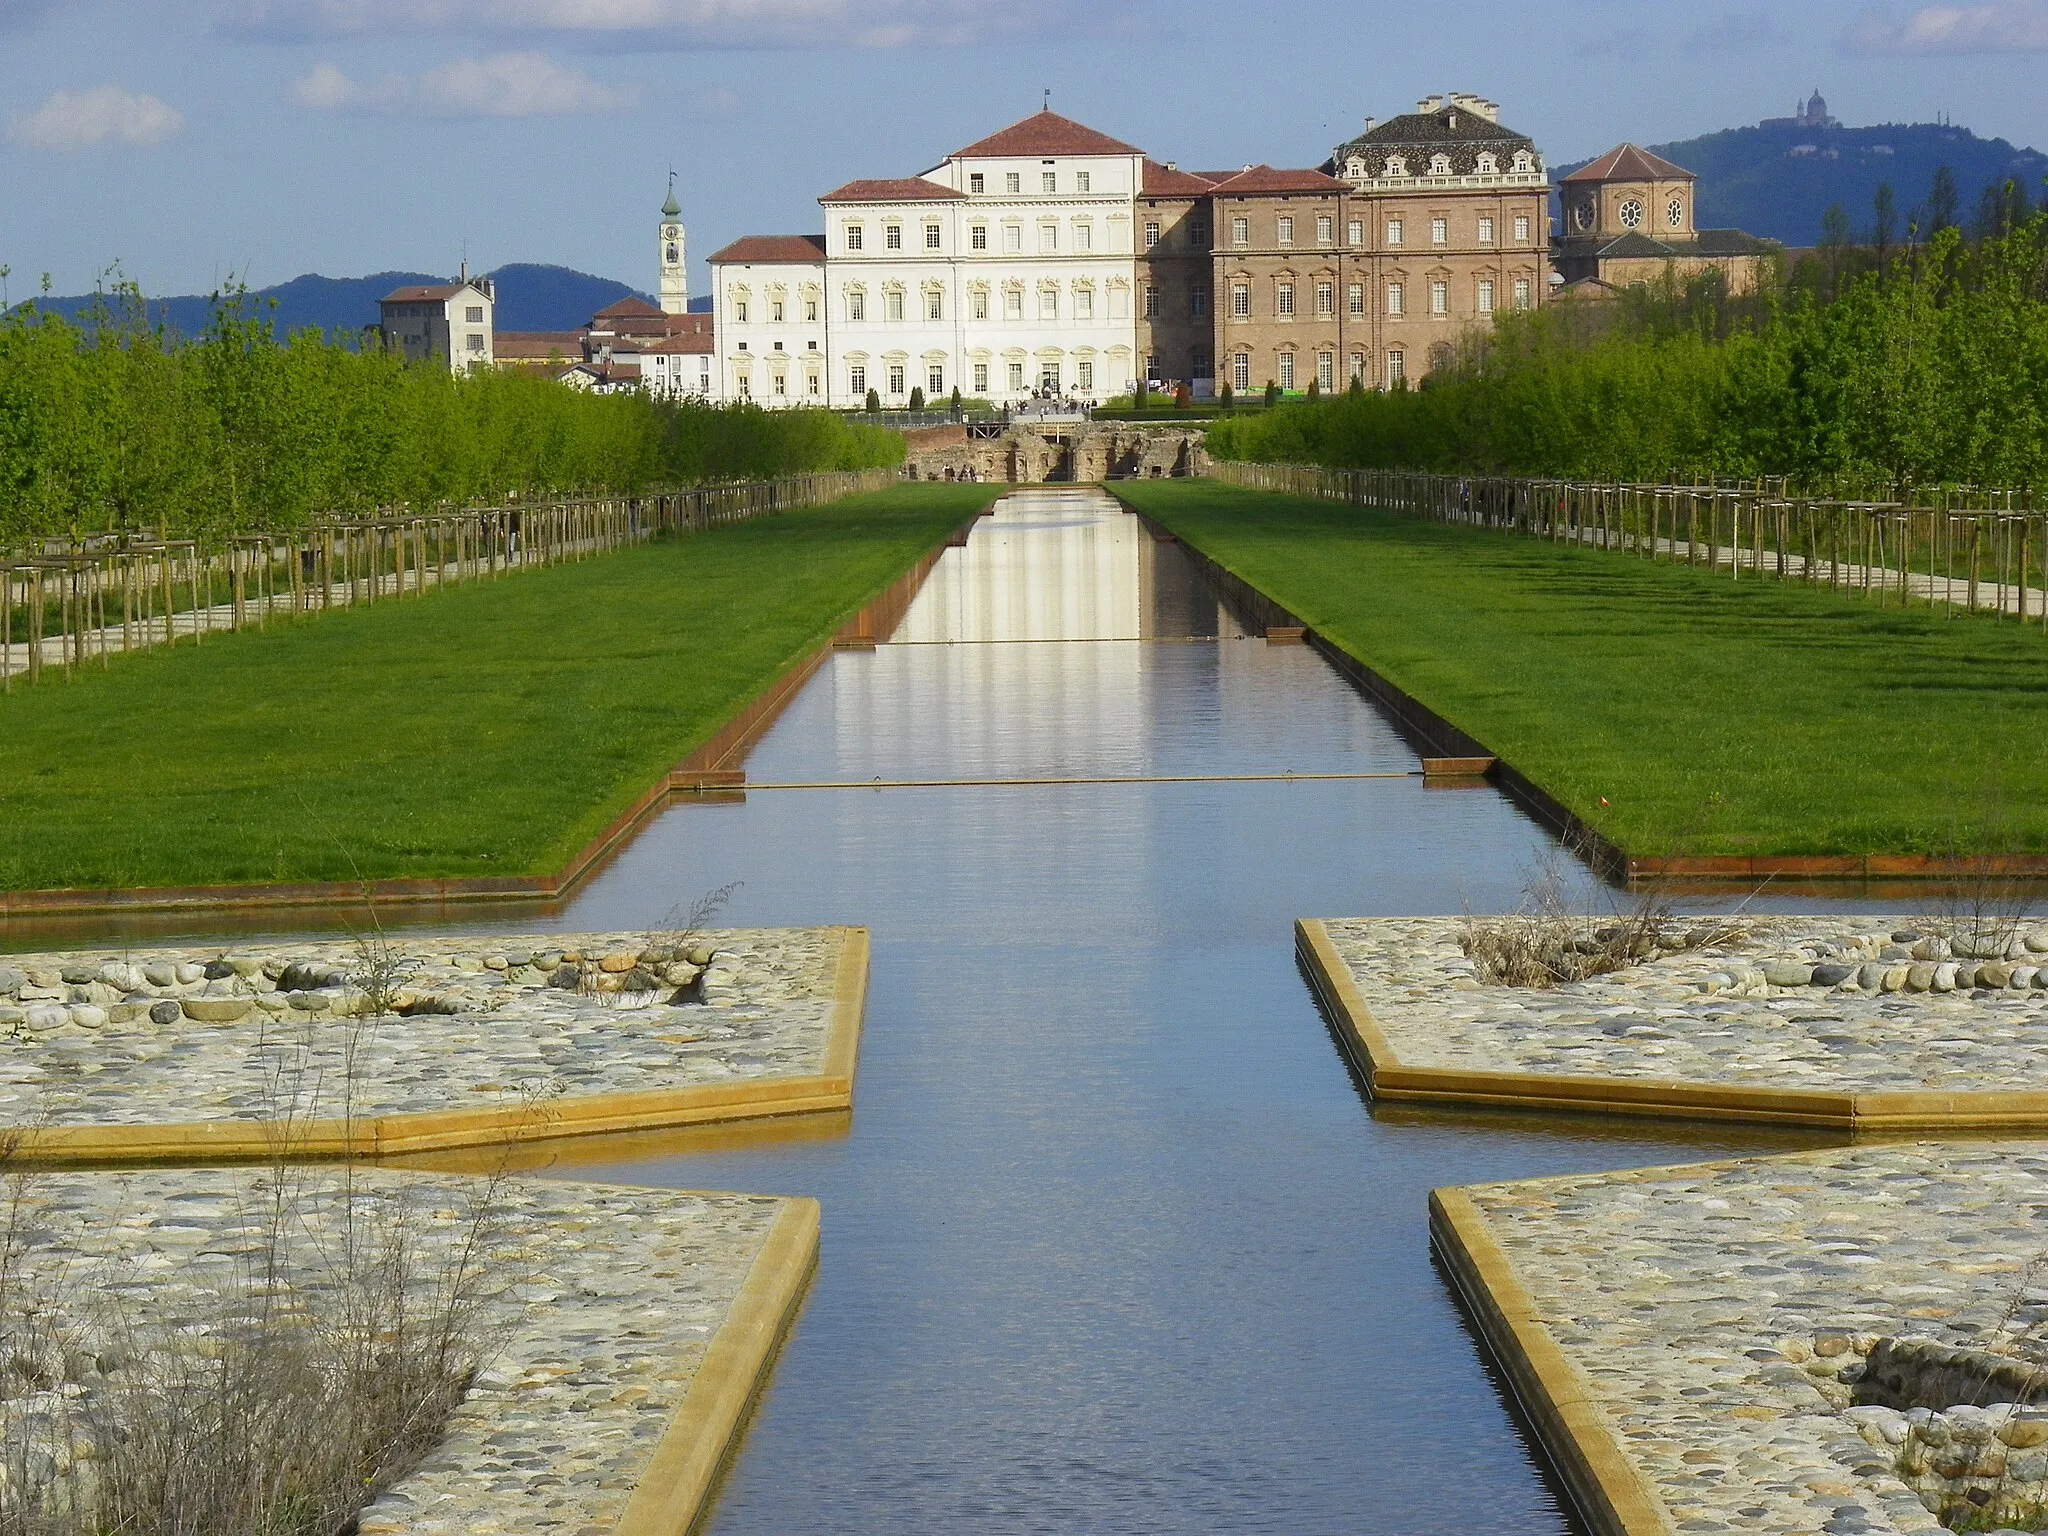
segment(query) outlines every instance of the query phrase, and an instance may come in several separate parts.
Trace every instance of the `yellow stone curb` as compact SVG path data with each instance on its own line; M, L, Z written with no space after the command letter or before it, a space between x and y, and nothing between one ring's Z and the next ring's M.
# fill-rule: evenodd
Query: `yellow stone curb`
M1338 1037L1376 1100L1694 1119L1733 1120L1824 1129L1854 1134L1989 1131L2008 1133L2048 1130L2048 1092L2016 1090L1864 1092L1701 1084L1666 1080L1422 1067L1404 1064L1372 1016L1320 920L1301 919L1296 922L1297 951L1337 1025Z
M1611 1426L1594 1401L1585 1380L1557 1346L1477 1208L1460 1189L1438 1189L1430 1195L1431 1243L1548 1459L1593 1536L1674 1536L1674 1522L1623 1451Z
M15 1160L47 1166L202 1164L274 1159L309 1160L392 1157L405 1154L850 1109L852 1100L869 965L869 934L865 928L839 928L842 937L821 1074L553 1100L540 1104L299 1122L209 1121L146 1125L39 1126L21 1128L6 1153Z
M752 1405L762 1388L780 1344L796 1317L818 1259L821 1209L815 1199L789 1199L773 1224L724 1323L719 1327L681 1403L649 1460L612 1536L686 1536L707 1513L720 1469L736 1446Z

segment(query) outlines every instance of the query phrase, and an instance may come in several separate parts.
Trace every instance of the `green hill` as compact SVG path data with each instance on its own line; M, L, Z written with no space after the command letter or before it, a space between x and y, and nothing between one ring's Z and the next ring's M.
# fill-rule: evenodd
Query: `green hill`
M1945 164L1954 172L1963 222L1969 223L1983 190L2011 178L2022 182L2035 202L2041 202L2048 155L1947 124L1889 124L1870 127L1744 127L1685 140L1643 146L1698 175L1697 222L1702 228L1734 227L1799 248L1817 243L1824 210L1839 201L1860 232L1871 224L1873 200L1880 184L1892 185L1902 222L1926 202L1936 169ZM1560 178L1587 162L1552 168Z

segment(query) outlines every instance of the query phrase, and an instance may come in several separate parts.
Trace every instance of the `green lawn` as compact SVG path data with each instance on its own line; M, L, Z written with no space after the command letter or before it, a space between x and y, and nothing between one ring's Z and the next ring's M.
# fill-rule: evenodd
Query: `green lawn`
M996 494L993 486L914 486L863 496L532 573L140 655L0 697L0 888L119 887L255 881L539 874L552 871L782 669L805 653Z
M1891 608L1775 580L1745 581L1496 533L1450 528L1309 500L1250 492L1208 481L1132 482L1120 494L1506 760L1631 854L1830 854L2048 851L2048 635L1984 617L1943 617L1939 610Z

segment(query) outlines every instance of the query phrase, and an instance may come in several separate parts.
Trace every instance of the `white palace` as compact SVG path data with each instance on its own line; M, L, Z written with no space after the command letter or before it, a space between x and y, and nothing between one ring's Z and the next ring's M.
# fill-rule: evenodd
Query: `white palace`
M1038 389L1095 401L1131 390L1138 353L1134 219L1146 172L1142 151L1046 110L957 152L932 169L912 178L855 181L820 197L827 228L822 236L754 236L738 240L711 257L719 398L753 400L764 406L805 405L858 408L872 389L886 405L900 406L914 387L935 404L957 387L966 396L1017 400Z

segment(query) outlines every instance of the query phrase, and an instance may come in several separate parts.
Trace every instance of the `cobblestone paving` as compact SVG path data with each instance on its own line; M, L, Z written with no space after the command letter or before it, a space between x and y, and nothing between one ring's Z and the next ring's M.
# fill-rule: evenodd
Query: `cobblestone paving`
M352 942L325 940L229 949L134 949L0 956L0 1124L78 1125L333 1118L533 1105L539 1113L555 1099L817 1073L822 1068L845 929L717 931L691 937L676 955L645 934L550 935L530 938L394 936L388 962L379 963ZM366 1017L365 977L387 975L393 1013Z
M2018 1090L2048 1088L2048 952L2047 932L2033 927L1998 936L1998 946L2020 957L1978 962L1911 958L1915 945L1942 952L1924 924L1860 916L1757 918L1731 943L1666 953L1620 972L1547 990L1486 986L1458 943L1462 920L1451 918L1342 920L1326 923L1331 941L1372 1016L1405 1066L1848 1091Z
M332 1269L340 1214L351 1210L357 1227L407 1233L423 1279L442 1278L457 1247L479 1232L491 1262L479 1299L478 1333L487 1358L440 1447L365 1513L361 1536L468 1536L472 1533L608 1536L728 1312L783 1200L515 1179L496 1181L359 1168L345 1200L341 1172L322 1168L288 1174L287 1266L317 1288ZM121 1330L130 1345L175 1332L203 1337L221 1325L220 1296L242 1294L233 1255L249 1254L252 1229L264 1230L273 1174L267 1169L41 1174L28 1179L22 1198L41 1239L24 1257L21 1284L97 1327L120 1304L143 1328ZM69 1392L95 1390L101 1372L91 1365L70 1372ZM36 1403L16 1399L16 1422L36 1420ZM472 1214L485 1195L493 1215L479 1228ZM115 1375L144 1367L131 1360L114 1366Z
M1942 1528L1895 1471L1895 1454L1864 1436L1844 1385L1878 1336L1923 1335L1953 1344L1994 1345L2040 1279L2028 1269L2048 1248L2048 1141L1874 1145L1746 1160L1480 1186L1467 1190L1554 1339L1680 1532L1919 1533Z

